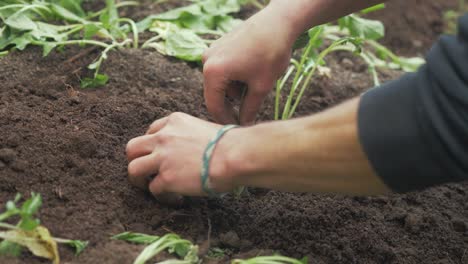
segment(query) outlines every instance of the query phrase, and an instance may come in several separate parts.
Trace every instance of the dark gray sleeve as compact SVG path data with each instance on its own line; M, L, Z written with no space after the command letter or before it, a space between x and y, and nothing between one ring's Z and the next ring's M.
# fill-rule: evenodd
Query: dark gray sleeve
M448 182L468 180L468 14L460 19L458 37L452 36L442 36L430 51L426 59L428 63L416 73L406 75L402 78L373 89L362 95L358 112L358 125L360 141L369 160L376 172L391 189L397 192L406 192Z

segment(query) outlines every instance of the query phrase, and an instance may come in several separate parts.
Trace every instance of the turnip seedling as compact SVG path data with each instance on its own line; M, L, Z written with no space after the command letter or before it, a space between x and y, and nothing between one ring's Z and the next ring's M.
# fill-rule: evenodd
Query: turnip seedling
M188 240L183 239L175 234L167 234L161 237L129 232L124 232L111 238L139 244L146 244L148 245L139 255L134 262L134 264L143 264L163 251L167 250L170 254L175 253L180 259L167 260L159 263L170 264L196 264L200 262L198 255L198 247Z
M100 86L107 83L108 77L99 72L101 64L107 57L107 53L114 49L125 47L133 42L134 49L139 47L139 38L136 23L128 18L120 18L117 11L118 7L139 4L133 1L123 2L116 4L114 0L106 0L106 7L100 11L87 16L85 12L81 7L81 1L63 0L58 3L52 0L34 1L13 0L0 3L0 51L12 48L22 50L29 45L41 46L44 50L42 55L46 56L54 49L69 45L91 45L103 48L103 52L89 68L95 71L93 78L84 78L81 83L83 88ZM133 34L133 39L126 38L128 33ZM57 20L62 25L56 25Z
M277 81L276 88L275 111L274 120L291 118L298 106L305 91L309 86L312 77L324 67L326 63L325 58L331 53L335 51L347 51L361 58L368 66L368 70L372 77L375 86L379 86L380 82L377 71L378 67L402 70L406 72L412 72L417 70L425 61L421 58L406 58L397 56L387 48L380 44L376 41L384 36L384 25L379 21L365 19L356 14L353 14L339 19L338 25L326 24L313 28L299 38L295 45L295 48L305 47L302 52L301 59L298 61L292 58L290 66L282 78ZM289 93L284 106L282 114L280 112L280 105L281 93L291 76L294 76ZM381 9L385 6L380 5L361 11L365 13ZM301 89L297 88L301 85Z
M40 220L35 217L42 204L42 197L38 194L32 193L30 198L25 201L20 207L18 203L21 199L21 195L17 194L15 199L6 203L6 211L0 214L0 228L7 231L0 231L0 238L4 240L0 244L0 255L17 256L21 254L22 247L26 247L35 255L41 257L51 259L55 264L60 262L56 243L69 245L74 248L77 255L81 253L89 242L84 241L64 239L60 238L55 238L51 236L49 230L45 227L40 225ZM4 222L7 220L12 220L15 218L19 218L18 224L14 225Z
M255 257L250 259L244 260L237 259L232 261L232 264L307 264L307 258L302 258L304 259L299 260L292 258L281 256L277 255L279 256L263 256Z

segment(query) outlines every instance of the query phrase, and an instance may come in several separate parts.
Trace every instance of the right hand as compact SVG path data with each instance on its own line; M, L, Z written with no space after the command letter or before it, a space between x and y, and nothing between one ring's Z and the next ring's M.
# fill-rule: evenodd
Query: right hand
M253 124L263 101L267 95L273 88L276 81L286 69L289 63L293 44L297 36L293 32L291 25L281 14L281 9L273 7L272 3L228 34L213 43L209 49L203 54L204 93L207 110L218 123L248 125ZM226 96L235 99L242 99L238 117L230 102L226 100ZM244 98L241 98L244 93L241 84L248 85Z

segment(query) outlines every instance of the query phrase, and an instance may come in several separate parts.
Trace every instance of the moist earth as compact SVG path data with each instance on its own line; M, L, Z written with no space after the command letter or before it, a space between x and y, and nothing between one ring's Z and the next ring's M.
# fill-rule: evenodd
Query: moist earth
M199 244L206 242L210 233L211 246L222 248L228 254L223 258L209 260L226 264L232 258L278 253L297 258L308 257L309 263L468 263L468 183L449 184L418 192L388 196L366 197L288 193L256 189L250 190L240 198L229 196L223 199L185 198L184 203L172 207L160 203L147 193L130 186L127 180L125 145L131 138L141 135L152 121L176 111L183 112L205 119L209 119L203 100L203 79L199 66L164 57L152 51L126 50L111 53L102 69L111 79L105 87L92 90L79 89L79 78L90 74L85 67L98 55L95 49L68 48L63 52L54 52L44 59L38 48L29 48L22 52L14 52L0 60L0 204L4 204L18 192L26 194L32 191L43 194L44 204L39 217L55 236L91 241L89 247L77 258L69 248L59 247L63 263L131 263L143 247L110 240L111 236L124 231L132 231L158 235L174 232ZM382 19L387 26L387 37L382 41L401 55L423 55L443 29L442 12L456 5L456 1L441 1L396 0L389 3L387 9L370 15L374 18ZM297 116L315 113L358 95L373 85L364 63L345 53L339 53L330 57L331 77L322 76L314 80L297 112ZM170 4L159 6L149 6L124 10L136 18L145 16L148 10L163 10L174 6ZM48 263L25 252L20 259L0 259L0 263ZM269 95L258 120L267 121L273 118L273 95ZM381 80L391 80L402 74L395 71L380 71ZM253 10L248 8L241 13L247 17Z

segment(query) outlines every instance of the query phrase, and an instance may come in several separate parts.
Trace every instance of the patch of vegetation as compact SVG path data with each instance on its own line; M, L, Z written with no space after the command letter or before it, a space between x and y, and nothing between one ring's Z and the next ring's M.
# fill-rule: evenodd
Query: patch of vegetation
M364 60L373 79L375 86L379 86L380 82L376 68L385 68L402 70L406 72L411 72L415 71L424 63L423 59L418 57L410 58L406 58L398 56L376 41L384 37L384 25L379 21L362 18L357 14L353 14L339 19L337 25L331 24L320 25L311 29L300 37L296 43L295 48L303 48L299 61L293 58L290 66L283 77L278 80L276 86L275 115L275 120L281 119L285 120L291 118L298 106L305 91L310 85L311 80L317 73L321 75L331 75L330 71L326 66L326 62L325 58L331 53L337 51L344 51L349 52ZM293 76L292 83L281 113L281 93L288 81ZM382 4L362 11L362 13L368 13L383 8Z
M60 259L58 251L57 244L65 244L74 248L76 256L86 248L88 241L72 240L52 237L48 229L40 224L40 220L34 216L39 210L42 204L42 199L41 194L31 193L31 197L23 202L20 207L19 203L22 197L20 194L17 194L14 200L6 202L6 211L0 214L0 228L7 231L0 231L0 239L4 239L0 244L0 256L6 256L19 257L24 247L36 256L49 259L54 263L60 263ZM16 226L8 223L18 218Z

